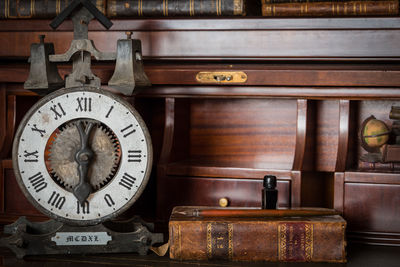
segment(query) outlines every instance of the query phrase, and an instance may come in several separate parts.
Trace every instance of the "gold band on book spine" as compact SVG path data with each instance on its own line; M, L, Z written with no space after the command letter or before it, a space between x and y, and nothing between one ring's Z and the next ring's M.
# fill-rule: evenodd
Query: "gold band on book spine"
M143 6L142 1L144 0L138 0L138 16L143 16Z
M96 7L104 14L106 14L106 0L96 0Z
M216 15L218 16L222 15L222 13L221 0L216 0Z
M233 258L233 224L228 224L228 256L231 261Z
M168 16L168 0L163 0L163 14L164 16Z
M57 15L60 14L61 10L61 5L60 1L62 0L56 0L56 13Z
M278 227L278 258L281 262L282 261L286 260L286 250L287 252L286 245L286 225L284 224L280 224Z
M31 0L31 13L30 11L31 16L29 17L33 17L35 14L35 0Z
M107 12L109 16L115 17L117 16L116 5L116 0L108 0L108 3Z
M195 15L194 4L194 0L190 0L189 11L190 16L194 16Z
M207 238L206 236L207 240L207 256L210 260L212 257L212 225L213 224L209 223L207 225Z
M234 15L241 15L243 14L244 6L244 1L242 0L234 0Z
M305 253L306 261L311 261L313 256L313 225L311 224L305 224Z

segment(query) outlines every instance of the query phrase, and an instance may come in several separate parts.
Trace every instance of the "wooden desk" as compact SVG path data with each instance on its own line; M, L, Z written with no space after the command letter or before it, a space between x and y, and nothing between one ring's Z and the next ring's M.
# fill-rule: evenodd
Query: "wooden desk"
M273 266L277 266L278 263L260 262L236 262L214 261L205 262L187 261L182 262L170 260L167 256L163 257L159 257L154 254L143 256L124 254L113 255L63 256L41 256L29 257L23 260L16 259L9 251L1 250L0 262L3 267L72 267L89 267L112 266L129 266L148 267L152 266L163 267L178 267L201 266L207 267L233 266L246 266L250 267ZM290 266L326 267L330 266L365 267L375 267L380 266L391 267L395 267L399 266L400 260L400 247L390 247L374 246L351 244L348 249L348 260L347 264L320 263L279 263L281 267Z

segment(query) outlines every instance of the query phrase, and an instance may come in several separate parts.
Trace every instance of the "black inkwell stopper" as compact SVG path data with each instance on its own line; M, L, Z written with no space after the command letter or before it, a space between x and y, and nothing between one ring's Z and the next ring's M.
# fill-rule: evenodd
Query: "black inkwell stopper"
M262 194L262 209L276 209L277 207L277 202L278 192L276 188L277 184L277 181L276 176L270 175L266 175L265 177L264 175Z

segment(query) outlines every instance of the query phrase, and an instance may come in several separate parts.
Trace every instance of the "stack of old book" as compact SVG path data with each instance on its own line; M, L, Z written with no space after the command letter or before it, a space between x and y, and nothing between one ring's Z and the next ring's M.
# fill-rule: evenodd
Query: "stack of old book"
M399 0L321 0L261 0L262 4L262 15L270 17L329 17L352 16L384 16L399 15Z
M187 17L222 16L235 16L256 15L260 14L260 9L261 3L259 0L255 1L237 0L89 0L104 14L110 18L160 17L172 17L176 16ZM0 0L0 19L54 18L56 16L71 3L71 0L22 0L16 1L4 0Z
M170 258L180 260L210 260L214 259L240 261L307 262L346 262L346 243L345 238L346 222L335 210L325 209L302 209L270 210L239 208L186 207L182 206L173 209L169 224L169 236Z

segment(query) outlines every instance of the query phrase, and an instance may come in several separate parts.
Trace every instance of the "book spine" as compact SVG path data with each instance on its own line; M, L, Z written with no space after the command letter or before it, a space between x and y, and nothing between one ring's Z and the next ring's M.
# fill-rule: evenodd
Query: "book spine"
M244 0L129 0L125 1L115 0L108 0L107 5L107 16L111 18L138 17L145 16L157 16L161 17L178 16L223 16L246 15L245 11Z
M389 163L375 162L377 163L371 162L358 161L358 169L364 171L400 171L400 163L395 163L393 162Z
M304 3L321 2L349 2L353 0L261 0L261 3L264 4L268 4L285 3ZM367 0L364 0L365 1Z
M305 3L322 2L349 2L353 0L261 0L261 4L271 4L294 3ZM361 1L363 0L359 0Z
M59 13L71 3L71 0L21 0L17 1L11 0L5 0L0 2L0 19L23 19L40 18L45 19L52 18L56 17ZM91 3L95 5L104 15L106 11L106 0L91 0Z
M215 259L239 261L318 262L345 262L345 247L346 243L344 239L345 222L282 221L277 222L271 221L254 221L238 222L208 221L170 221L169 227L170 253L170 258L180 260L208 260Z
M338 2L323 2L301 3L290 3L268 4L262 4L262 15L270 17L288 17L293 16L297 17L308 16L323 16L327 17L334 16L366 16L395 15L399 14L399 4L398 0L391 1L360 1Z

